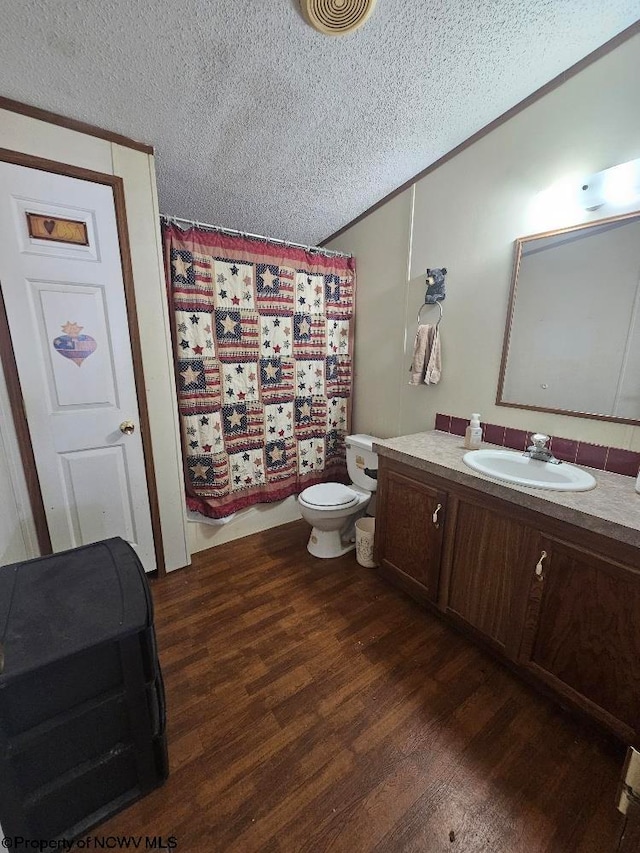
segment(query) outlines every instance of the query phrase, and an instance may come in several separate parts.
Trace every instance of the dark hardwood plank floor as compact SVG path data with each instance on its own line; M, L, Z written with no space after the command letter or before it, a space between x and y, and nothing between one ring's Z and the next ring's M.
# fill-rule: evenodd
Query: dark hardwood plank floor
M299 521L194 556L193 566L152 583L160 657L166 682L171 775L165 785L94 831L93 835L127 834L177 837L179 852L247 853L345 851L356 853L407 851L465 853L608 853L614 851L621 821L614 801L624 750L530 689L470 642L356 562L353 554L329 561L313 558L306 552L307 525Z

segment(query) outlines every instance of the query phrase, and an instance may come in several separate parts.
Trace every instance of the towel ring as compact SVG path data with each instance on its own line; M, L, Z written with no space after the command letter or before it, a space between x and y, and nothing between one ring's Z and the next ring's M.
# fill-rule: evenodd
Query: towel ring
M443 310L442 305L440 301L436 301L435 303L423 303L420 307L417 316L417 322L420 326L420 318L423 307L429 307L434 304L438 306L440 313L440 315L437 321L436 325L437 327L442 319L443 314Z

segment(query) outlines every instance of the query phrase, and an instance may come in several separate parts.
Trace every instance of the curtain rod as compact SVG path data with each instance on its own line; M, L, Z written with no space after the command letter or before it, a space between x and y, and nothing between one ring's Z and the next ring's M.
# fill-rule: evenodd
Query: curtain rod
M160 218L167 222L177 224L182 223L205 230L219 232L232 235L238 235L247 238L284 245L286 247L300 248L306 251L329 256L352 258L352 254L302 244L245 232L225 227L213 225L180 217L160 214Z

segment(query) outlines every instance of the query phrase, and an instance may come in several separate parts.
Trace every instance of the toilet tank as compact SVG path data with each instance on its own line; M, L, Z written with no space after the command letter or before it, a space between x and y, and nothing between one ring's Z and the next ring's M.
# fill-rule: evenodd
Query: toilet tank
M378 465L378 456L372 449L372 443L377 440L374 436L363 434L346 436L345 442L346 448L346 458L348 473L352 483L367 491L375 492L377 488L377 481L364 474L364 468L377 469Z

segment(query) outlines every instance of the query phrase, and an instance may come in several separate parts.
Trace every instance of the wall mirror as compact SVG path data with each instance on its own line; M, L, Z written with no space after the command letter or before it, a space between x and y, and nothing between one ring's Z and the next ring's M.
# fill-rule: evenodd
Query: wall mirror
M515 261L497 397L498 405L640 424L640 211L556 231L516 239Z

